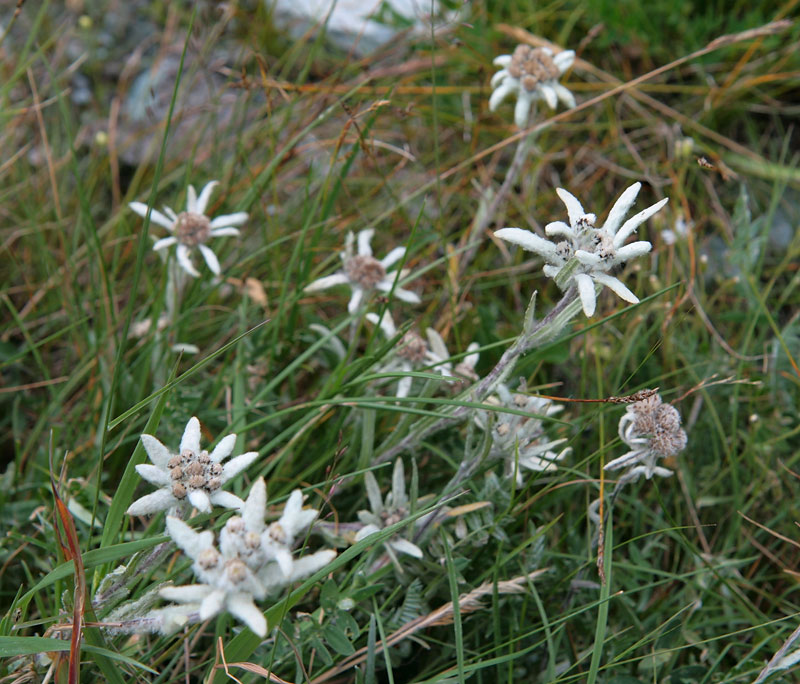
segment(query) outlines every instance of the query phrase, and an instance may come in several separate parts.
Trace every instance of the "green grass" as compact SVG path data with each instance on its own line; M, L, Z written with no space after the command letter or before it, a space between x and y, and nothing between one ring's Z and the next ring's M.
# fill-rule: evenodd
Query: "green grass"
M643 301L632 307L603 290L593 319L578 315L556 339L522 357L508 382L524 377L531 391L571 399L598 399L655 387L681 411L689 439L685 452L666 463L676 475L628 485L617 497L605 539L605 585L601 585L587 505L614 485L602 465L625 452L616 430L622 406L568 401L546 428L573 448L557 471L529 473L519 487L488 454L490 440L468 419L427 435L419 429L466 402L448 390L434 369L416 373L410 398L394 401L397 375L375 370L395 346L370 324L346 315L347 288L305 293L304 285L337 269L346 232L373 228L376 256L404 244L410 277L396 284L421 294L422 305L375 301L373 311L389 310L400 330L436 328L454 356L474 340L482 347L477 373L485 377L519 333L533 291L540 320L562 296L530 254L469 231L485 190L500 188L516 147L512 102L488 112L493 57L514 50L518 28L577 51L581 61L564 79L580 104L706 46L711 40L793 14L792 3L634 3L497 1L475 5L447 34L424 35L357 60L314 36L292 42L275 29L263 2L234 3L228 16L218 6L148 3L138 20L155 27L147 44L114 27L122 8L89 1L79 11L32 3L1 11L0 126L0 423L2 427L0 582L0 674L9 682L48 672L67 679L76 566L56 537L63 530L49 482L52 474L74 520L87 586L86 621L104 621L111 605L93 612L88 604L106 574L122 563L131 566L130 598L137 600L166 580L192 583L186 559L171 551L159 565L139 570L137 564L163 537L163 514L144 523L123 513L133 499L150 491L133 468L147 459L138 436L151 433L174 449L189 417L199 416L206 446L235 431L237 453L256 449L261 457L227 488L242 497L259 475L267 478L270 510L276 513L292 489L302 487L326 523L353 521L367 507L362 472L371 468L386 493L392 466L378 463L386 449L402 442L413 518L446 504L456 510L424 530L422 559L380 564L381 545L372 538L352 546L312 533L311 548L341 544L332 566L263 603L270 631L264 642L226 613L175 635L118 635L87 625L80 655L83 678L159 682L226 680L221 661L254 663L258 672L230 666L241 681L264 681L264 669L290 682L703 682L751 682L800 622L796 588L800 401L800 194L796 138L798 27L732 42L574 112L539 110L533 150L491 226L537 227L566 217L554 188L565 187L600 217L634 180L644 185L631 214L668 195L669 204L638 231L654 250L629 264L620 277ZM210 242L223 267L220 282L195 258L202 277L189 281L172 324L155 332L168 290L168 268L150 246L166 232L127 209L132 200L183 210L188 183L219 179L209 214L250 213L241 235ZM155 59L180 59L185 49L186 71L157 94L174 116L155 116L126 139L133 79ZM499 583L545 568L524 593L493 592L449 623L425 627L383 650L382 640L486 582ZM183 94L213 80L219 88L188 126L180 122ZM76 104L77 74L88 77L91 100ZM661 235L681 220L691 229L671 245ZM191 521L219 530L228 515ZM172 352L174 342L197 345L197 355ZM152 326L140 337L128 333L145 320ZM334 334L343 343L343 358L329 344Z

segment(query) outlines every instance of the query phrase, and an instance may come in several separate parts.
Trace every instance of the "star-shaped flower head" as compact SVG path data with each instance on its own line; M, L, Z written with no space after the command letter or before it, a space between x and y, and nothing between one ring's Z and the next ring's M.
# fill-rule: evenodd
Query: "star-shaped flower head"
M554 55L552 50L546 47L533 47L526 45L518 45L512 55L501 55L494 59L494 64L502 68L491 79L492 94L489 103L490 110L494 111L497 107L509 94L517 93L517 101L515 109L515 123L520 128L526 128L532 103L542 98L551 109L556 109L559 99L570 109L576 106L575 99L568 89L556 81L574 63L575 51L565 50Z
M492 444L489 456L504 459L506 476L515 476L517 485L522 485L523 481L522 473L523 469L535 471L549 471L557 468L557 464L571 452L571 447L556 449L568 440L564 438L552 440L548 437L542 417L548 418L563 410L563 406L554 403L549 399L516 392L512 393L505 385L501 384L497 390L498 398L491 398L490 403L507 408L525 412L526 415L496 412L491 434ZM476 423L485 430L490 425L489 412L479 412L474 419Z
M236 553L222 553L215 548L213 531L196 532L179 518L167 516L167 531L178 546L194 561L191 568L202 584L162 588L159 593L164 598L186 604L199 604L199 620L207 620L223 611L229 612L247 625L255 633L263 637L266 633L266 621L262 612L255 604L254 599L263 599L267 593L263 584L249 566Z
M405 247L397 247L390 251L388 255L381 260L376 259L373 255L370 243L374 233L373 229L359 231L357 239L357 251L353 251L356 239L351 232L347 234L344 251L340 253L343 263L343 270L316 280L306 286L303 291L314 292L345 284L351 286L352 294L348 306L348 311L351 315L360 309L365 297L376 290L383 292L392 292L396 298L411 303L418 304L421 300L415 293L395 286L396 272L388 272L387 269L405 256ZM400 277L404 277L404 272L400 272Z
M181 440L178 453L173 453L153 436L144 434L140 437L152 464L140 464L135 467L142 478L159 487L156 491L133 502L126 512L131 515L147 515L163 510L171 510L193 506L202 512L210 512L213 505L239 509L245 503L238 497L221 489L224 484L252 463L258 456L258 452L248 452L232 459L223 465L222 461L231 455L237 437L233 433L224 437L210 453L200 447L201 430L199 420L193 416L187 424Z
M403 461L398 458L395 462L393 471L391 492L387 493L385 501L381 495L379 486L373 474L369 471L365 473L365 484L371 511L362 510L358 512L359 519L364 526L356 533L355 542L360 541L388 526L395 524L407 518L409 514L409 502L406 494ZM383 541L386 551L396 566L400 567L394 552L406 554L416 558L422 558L423 552L418 546L397 534Z
M415 330L409 330L400 339L394 352L394 356L381 369L386 372L397 372L408 373L415 369L431 364L436 364L435 370L446 376L452 375L448 364L442 363L444 359L432 351L425 340ZM393 339L397 334L397 329L390 314L385 311L381 317L371 312L366 314L366 319L373 324L377 324L388 339ZM412 377L405 376L400 378L396 394L398 398L408 397L412 384Z
M545 275L554 279L562 290L573 284L577 286L585 315L590 318L596 310L595 283L606 286L627 302L638 303L639 299L619 280L608 273L613 268L631 259L648 253L652 246L650 242L638 241L625 245L625 242L636 229L664 206L669 198L663 199L638 213L623 223L623 219L633 204L642 184L638 182L626 189L612 207L604 226L595 227L596 215L585 212L579 201L566 190L559 188L555 191L567 207L569 225L561 221L550 223L545 228L546 235L563 239L556 243L521 228L504 228L495 232L495 236L539 254L546 262L542 269Z
M176 254L178 262L184 271L194 277L199 277L199 273L193 264L190 256L193 249L198 248L210 270L217 276L221 274L220 264L215 254L205 243L212 238L226 236L239 236L239 230L233 226L242 225L248 218L247 212L239 212L210 219L205 213L211 194L218 181L211 181L204 186L198 198L194 186L188 185L186 210L178 214L168 207L164 207L165 214L153 209L151 213L151 221L167 229L172 235L159 240L153 245L154 250L166 249L172 245L177 244ZM133 211L143 217L147 214L148 206L141 202L133 202L128 205Z
M654 394L628 406L619 423L619 436L631 450L622 456L606 464L604 470L628 469L623 476L627 479L636 479L642 473L649 480L654 474L664 477L671 475L671 471L656 465L657 460L676 455L684 449L687 443L687 436L681 425L681 417L675 406L663 403L659 394Z

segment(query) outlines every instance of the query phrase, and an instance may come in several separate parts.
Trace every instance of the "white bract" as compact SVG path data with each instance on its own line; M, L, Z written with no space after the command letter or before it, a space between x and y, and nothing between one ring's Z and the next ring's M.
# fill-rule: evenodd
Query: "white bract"
M556 243L521 228L504 228L495 232L496 236L541 256L546 262L542 269L545 275L555 279L563 290L574 284L577 288L585 315L590 318L596 310L595 284L606 286L627 302L638 303L639 299L618 279L607 272L629 260L649 252L652 246L650 242L638 241L625 245L625 242L636 229L664 206L669 198L663 199L638 213L623 223L623 219L633 204L642 184L638 182L626 189L612 207L604 225L599 228L595 226L597 215L585 212L579 201L566 190L559 188L555 191L566 206L570 224L559 221L548 224L545 228L546 235L563 239Z
M630 448L629 452L605 465L604 470L629 469L622 475L626 479L637 479L642 473L648 480L654 475L666 477L672 474L669 470L655 465L659 459L676 455L684 449L687 443L687 436L681 425L681 417L675 406L663 403L659 394L654 394L642 400L629 405L620 420L618 429L621 440Z
M436 330L429 328L426 330L430 354L429 358L436 364L435 368L445 376L450 377L455 377L463 381L475 382L479 379L475 369L479 359L478 349L480 345L474 341L467 346L467 352L462 359L453 366L444 340Z
M373 474L369 471L365 473L365 484L371 510L363 510L358 512L358 516L363 526L356 535L355 540L360 541L385 528L406 519L409 514L409 502L406 494L403 461L398 458L395 463L393 471L391 492L387 493L385 501L381 495L379 486ZM385 549L396 566L400 567L394 552L406 554L416 558L422 558L423 552L417 545L395 534L382 542Z
M159 487L157 491L142 497L131 504L126 513L132 515L148 515L159 511L186 508L190 504L202 512L210 512L213 505L237 509L245 503L238 497L221 489L225 483L251 464L258 456L258 452L249 452L233 458L224 465L220 463L231 454L236 440L235 433L225 436L210 453L200 448L201 430L199 420L193 416L186 425L177 454L173 453L152 435L142 434L141 440L152 463L136 465L136 471L142 478Z
M295 536L309 525L317 515L317 510L302 510L302 493L298 490L293 492L279 521L266 528L266 486L262 477L252 487L240 516L231 517L220 534L219 551L215 546L212 531L196 532L179 518L167 517L167 531L178 546L194 561L192 568L201 584L162 588L159 593L162 597L182 604L187 620L196 611L199 620L206 620L224 611L231 613L258 635L265 636L267 624L262 611L254 602L265 598L269 593L307 576L326 566L337 554L332 550L324 550L296 559L292 558L291 549Z
M555 404L549 399L520 393L513 393L502 383L497 389L498 398L490 398L489 403L519 411L524 411L526 415L496 412L491 434L492 444L489 456L504 459L506 477L514 476L518 486L523 483L522 470L526 469L534 471L549 471L557 468L557 464L571 452L571 447L566 447L557 452L556 448L567 442L565 438L550 440L546 433L544 424L540 416L547 418L556 414L563 410L563 406ZM478 412L475 417L475 422L485 430L490 425L489 412Z
M559 99L569 108L576 107L575 99L568 89L556 81L574 63L575 51L565 50L554 55L552 50L546 47L533 48L527 45L518 45L513 54L497 56L492 63L502 68L491 79L492 94L489 103L490 110L494 111L507 96L513 93L517 93L517 101L515 109L515 123L520 128L526 128L531 106L536 100L543 99L551 109L556 109Z
M172 235L159 240L153 245L153 250L163 250L177 243L176 255L180 267L193 277L199 277L199 273L193 264L190 256L193 249L197 248L201 253L210 270L217 276L221 273L220 264L215 254L205 243L212 238L226 236L239 236L239 230L233 226L242 225L248 218L247 212L239 212L210 219L205 213L211 194L218 181L211 181L204 186L198 198L193 186L189 185L187 192L187 205L186 210L178 214L168 207L164 207L164 214L152 208L151 221L167 229ZM148 206L141 202L132 202L128 205L134 212L143 217L147 214Z
M303 291L314 292L345 284L350 286L352 293L348 306L348 311L351 315L360 309L365 297L376 290L382 292L392 292L393 296L403 301L417 304L421 301L417 294L394 285L398 275L396 271L388 272L388 268L404 257L406 251L404 247L397 247L381 260L376 259L373 255L370 243L374 233L373 229L359 231L356 239L351 231L347 234L344 251L340 253L343 264L343 270L316 280L306 286ZM354 244L357 240L357 251L354 251ZM401 272L400 278L406 274Z
M435 370L446 376L451 375L449 364L441 363L444 359L432 351L425 340L415 330L409 330L402 337L397 344L393 357L380 369L385 372L398 372L407 373L430 364L436 364ZM366 318L369 322L378 325L388 339L393 339L397 334L397 329L391 315L385 311L382 316L372 313L367 313ZM404 376L399 379L396 395L399 399L409 396L412 383L412 376Z

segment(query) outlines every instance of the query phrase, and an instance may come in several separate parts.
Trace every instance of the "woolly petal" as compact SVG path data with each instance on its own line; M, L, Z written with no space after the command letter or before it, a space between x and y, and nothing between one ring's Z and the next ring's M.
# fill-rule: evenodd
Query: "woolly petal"
M645 241L636 241L636 242L625 245L616 250L615 257L615 262L620 263L641 256L650 252L652 248L651 242Z
M141 440L146 452L152 463L161 468L166 468L168 463L172 456L170 452L159 440L152 436L147 434L142 434Z
M205 513L210 513L212 509L212 506L209 495L204 490L196 489L194 490L190 490L187 496L188 500L198 511Z
M412 378L409 376L404 376L399 380L396 395L397 398L403 398L408 397L411 389L412 383Z
M201 212L197 212L197 196L195 188L190 184L187 189L187 198L186 211L193 213L203 213Z
M202 189L199 198L196 200L195 209L189 211L194 211L199 214L205 214L207 206L214 188L218 185L218 181L212 180L205 185ZM194 189L190 186L193 194Z
M151 515L154 513L169 509L179 504L179 501L172 495L171 491L164 489L160 489L152 493L144 496L131 503L126 512L129 515L136 516Z
M144 479L152 484L162 487L170 487L172 483L170 475L164 468L149 464L140 464L135 466L136 472Z
M587 317L591 317L595 313L596 303L595 287L594 282L590 276L586 274L577 274L573 277L577 285L584 313Z
M364 526L361 530L359 530L355 537L355 541L358 542L366 538L375 533L380 531L380 529L377 525L369 524Z
M631 451L611 461L604 466L604 470L617 470L639 462L646 456L646 452L639 450L635 451Z
M374 229L366 229L359 232L357 236L357 245L358 255L367 256L372 256L372 251L370 243L374 233Z
M575 51L571 50L564 50L553 56L553 62L562 74L573 65L575 58Z
M558 97L554 88L546 82L541 82L538 87L540 93L550 109L556 110L558 103Z
M551 261L557 259L557 249L555 244L529 231L518 228L504 228L494 232L495 236L506 241L520 246L529 251L535 252L547 260Z
M344 272L338 272L331 275L320 278L306 285L304 289L305 292L311 292L323 290L336 286L349 283L350 281L349 277Z
M153 245L153 251L156 251L167 248L178 242L177 238L173 236L167 236L169 237L162 238L156 241Z
M523 129L527 127L530 109L533 99L533 97L526 90L521 89L518 95L517 102L515 106L514 119L518 128Z
M417 304L421 302L420 297L415 293L399 287L394 287L393 291L392 289L394 282L395 281L386 279L375 284L377 289L384 292L392 292L392 296L405 302Z
M206 584L193 584L195 585L177 586L167 586L159 590L159 595L163 598L172 601L176 601L180 603L201 603L213 588Z
M210 227L212 230L212 235L219 234L214 231L230 228L244 224L248 219L250 215L246 212L238 212L231 214L223 215L216 217L210 221ZM239 234L238 230L233 234L237 235Z
M584 250L576 250L574 255L578 260L581 263L587 266L594 267L598 265L602 262L602 258L598 255Z
M353 315L360 309L364 294L364 290L359 286L353 285L352 292L347 308L349 314Z
M374 325L379 325L385 336L390 339L394 337L397 333L395 325L391 316L388 312L384 312L381 317L374 313L371 312L366 314L366 319Z
M198 248L209 268L215 275L220 275L221 271L220 264L214 252L210 248L203 244L198 244Z
M199 612L201 620L206 620L220 613L225 605L226 596L224 591L220 589L214 589L202 599Z
M244 507L245 503L241 498L229 492L218 489L210 494L209 498L212 504L228 509L241 511Z
M556 193L565 205L567 210L570 224L573 227L577 225L579 221L585 214L583 207L576 197L563 188L557 188Z
M165 206L163 208L165 214L172 220L173 224L173 228L178 219L177 213L169 207Z
M638 227L661 209L669 200L669 198L665 198L643 210L632 217L625 222L615 236L613 243L615 248L622 246L627 239Z
M493 64L497 66L504 67L504 68L510 65L512 61L512 55L506 54L508 55L502 55L498 56L493 59Z
M467 353L462 362L465 365L472 369L476 367L479 361L479 354L477 351L480 347L479 343L473 342L468 345L467 349Z
M392 497L391 504L393 509L401 508L405 508L408 501L406 493L404 474L404 466L402 458L398 458L395 462L392 477L392 486L391 493Z
M639 302L638 297L618 279L610 275L599 273L595 273L591 276L595 281L607 287L624 300L634 304Z
M420 548L408 540L401 538L395 538L388 541L387 545L398 552L420 559L423 557L423 553Z
M498 85L506 79L510 77L510 74L507 69L502 69L493 75L490 81L490 88L494 90L498 87Z
M288 578L291 574L293 565L293 561L291 552L288 548L277 545L275 545L273 549L273 555L275 560L279 566L284 577Z
M236 434L229 434L222 438L215 448L213 450L209 456L212 461L216 463L220 463L231 454L236 442Z
M330 549L325 549L312 554L306 555L294 561L290 579L292 581L300 580L315 573L326 566L337 556L337 551Z
M315 509L309 508L302 509L303 497L301 490L294 490L292 493L281 517L280 524L292 540L302 531L306 530L316 518L319 512ZM289 507L290 502L293 505Z
M169 218L154 208L151 212L151 222L155 223L171 231L174 229L174 221L169 219ZM141 202L129 202L129 208L142 217L145 218L148 210L148 205Z
M264 530L265 526L266 500L267 502L266 489L266 485L263 477L259 477L251 486L248 496L243 508L242 517L246 530L255 532L259 534Z
M201 275L194 266L189 256L190 251L184 244L178 244L176 254L179 265L190 275L194 277L198 277Z
M228 461L223 467L223 472L220 478L224 483L231 479L255 461L258 457L258 452L247 452Z
M436 358L441 361L448 359L450 355L442 337L434 328L427 328L426 332L429 346Z
M228 226L229 227L222 227L211 230L210 237L217 238L215 237L235 236L240 236L240 231L236 228Z
M564 222L559 221L549 223L545 227L545 233L549 236L561 235L571 239L573 239L577 236L572 228Z
M568 108L572 108L576 107L576 101L571 91L561 84L556 82L551 85L560 101Z
M201 427L197 417L192 417L187 424L181 439L179 448L180 454L187 450L196 454L200 452Z
M166 528L169 535L180 549L181 548L190 558L195 559L203 551L213 546L214 538L213 532L210 531L196 532L186 523L177 517L171 516L167 516L166 521Z
M610 210L608 217L604 225L604 229L609 235L613 237L622 223L624 218L632 206L641 188L641 182L636 182L625 190L620 196Z
M250 630L260 637L265 637L267 630L267 623L264 614L255 604L252 597L248 594L244 593L237 593L228 597L227 604L227 610L234 616L250 628Z
M384 269L387 269L402 258L405 255L406 249L405 247L396 247L389 252L380 262Z
M512 84L512 79L507 79L498 87L491 94L489 101L489 107L490 111L495 111L496 109L503 101L507 96L516 90L516 80Z
M365 486L371 510L374 514L379 516L384 511L383 500L379 486L375 477L371 471L367 471L364 475Z

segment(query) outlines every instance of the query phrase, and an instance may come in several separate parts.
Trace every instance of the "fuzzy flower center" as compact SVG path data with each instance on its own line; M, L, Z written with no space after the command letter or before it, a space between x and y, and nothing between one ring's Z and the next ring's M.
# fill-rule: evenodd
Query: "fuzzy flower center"
M211 235L211 226L209 218L202 214L190 212L183 212L178 215L175 225L175 234L179 242L188 247L194 247L200 244L207 242Z
M687 441L686 433L681 427L681 418L679 412L672 405L663 403L657 394L629 406L634 417L630 432L637 437L647 437L649 441L649 448L660 456L664 457L673 456L685 448Z
M347 275L350 280L360 285L365 289L372 289L386 277L386 270L380 261L371 256L365 255L355 255L346 259L344 263L344 268Z
M384 528L390 526L408 518L408 511L404 508L400 507L392 510L386 510L381 513L380 516Z
M202 489L208 492L216 491L222 484L221 477L224 467L217 463L212 462L207 451L203 450L198 453L186 448L184 451L172 457L167 464L172 484L172 494L178 499L184 499L189 491Z
M427 344L423 338L417 333L413 331L408 331L400 341L397 353L400 357L405 359L413 363L420 363L424 361L427 353Z
M513 78L518 79L525 90L533 92L541 82L557 79L561 72L554 62L548 50L541 48L533 48L527 45L519 45L514 51L508 71Z

